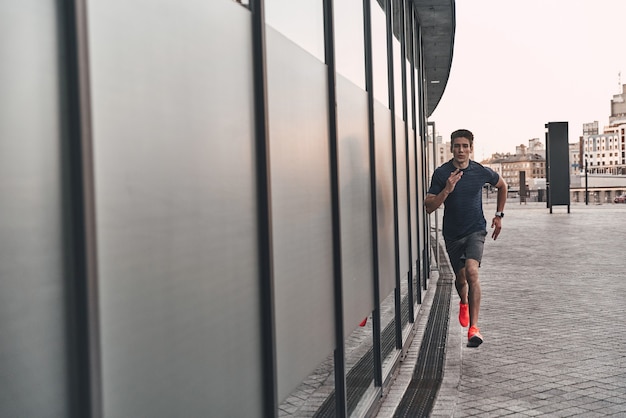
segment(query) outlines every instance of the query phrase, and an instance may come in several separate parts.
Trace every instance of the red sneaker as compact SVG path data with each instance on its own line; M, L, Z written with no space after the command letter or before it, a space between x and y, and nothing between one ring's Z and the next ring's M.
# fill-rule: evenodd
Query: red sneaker
M470 319L469 316L469 305L467 304L460 303L459 314L459 321L462 327L467 327L469 324Z
M477 347L483 343L483 338L478 327L474 326L473 326L469 328L468 335L468 340L467 347Z

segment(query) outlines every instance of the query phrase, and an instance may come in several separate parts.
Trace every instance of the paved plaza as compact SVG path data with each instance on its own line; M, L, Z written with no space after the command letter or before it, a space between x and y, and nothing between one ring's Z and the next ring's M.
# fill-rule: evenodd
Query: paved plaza
M466 348L467 330L460 327L457 319L459 298L453 289L443 380L431 415L437 417L469 417L536 416L567 417L626 416L626 204L586 205L582 203L571 204L569 214L566 206L554 206L552 215L544 203L520 204L509 200L505 212L502 233L497 241L487 240L481 270L482 300L479 325L486 342L477 348ZM398 387L391 389L379 412L379 417L392 416L392 404L398 400ZM396 378L397 386L403 386L408 368L405 363ZM488 216L495 211L495 205L489 202L484 210Z

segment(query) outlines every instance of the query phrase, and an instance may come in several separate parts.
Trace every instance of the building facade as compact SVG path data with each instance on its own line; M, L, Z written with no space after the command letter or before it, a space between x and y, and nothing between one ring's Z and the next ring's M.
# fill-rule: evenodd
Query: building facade
M0 1L0 24L4 34L0 105L0 403L1 417L269 417L302 415L329 406L328 416L366 416L385 389L407 346L424 292L429 291L431 240L429 219L423 208L430 158L426 133L427 121L441 98L449 76L454 40L454 1L342 1L182 0L161 2L68 0L66 1Z
M604 127L600 133L598 121L583 124L583 134L580 138L577 149L573 156L574 166L577 170L576 175L572 176L572 191L573 201L592 203L610 203L618 195L623 194L626 187L626 85L621 85L622 92L613 96L610 108L609 125Z
M531 139L528 146L521 144L517 146L515 154L495 154L489 159L482 162L483 165L491 168L502 176L507 183L509 192L517 194L520 190L520 180L521 176L520 172L524 172L526 190L535 190L545 188L546 167L545 150L542 143L537 139Z
M583 135L580 139L580 149L576 159L581 172L587 169L588 173L620 175L626 175L626 85L622 85L622 92L613 96L611 103L611 113L609 117L609 125L604 127L603 132L599 132L597 121L583 125Z

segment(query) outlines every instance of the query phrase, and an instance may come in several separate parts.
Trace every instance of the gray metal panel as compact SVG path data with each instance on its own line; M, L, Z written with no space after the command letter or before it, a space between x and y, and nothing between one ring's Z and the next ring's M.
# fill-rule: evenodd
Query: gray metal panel
M367 93L343 77L337 76L337 95L339 166L341 217L342 266L344 305L344 329L347 335L366 317L374 310L371 211L369 151Z
M89 14L92 66L93 115L102 335L103 404L105 416L256 416L261 410L261 369L254 168L250 12L233 2L207 2L192 0L150 3L120 0L90 3Z
M400 267L400 279L405 278L409 270L408 242L409 238L408 223L407 198L406 151L404 123L401 118L395 117L396 129L396 148L397 170L398 206L398 224Z
M324 64L273 29L267 26L268 98L270 136L275 283L276 346L277 358L278 396L281 401L319 364L330 354L335 346L332 257L332 229L331 218L327 91L326 68Z
M376 150L376 170L378 230L379 248L379 263L380 300L381 302L395 289L394 220L393 193L392 149L391 136L391 119L389 109L375 100L374 107Z
M69 417L69 384L66 341L65 256L62 223L62 201L61 156L62 142L59 51L57 1L0 1L0 92L0 217L0 417Z

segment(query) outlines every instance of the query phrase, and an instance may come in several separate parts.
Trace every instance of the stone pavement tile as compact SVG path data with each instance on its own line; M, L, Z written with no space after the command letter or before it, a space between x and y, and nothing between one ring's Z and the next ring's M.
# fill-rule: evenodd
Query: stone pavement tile
M446 416L441 411L452 412L451 416L626 416L626 329L623 325L623 308L626 304L623 289L623 274L626 264L622 250L626 228L626 207L610 205L588 207L572 205L572 213L549 213L545 206L530 205L522 207L507 207L507 217L504 221L503 232L497 242L487 242L480 272L482 292L480 326L486 342L476 350L453 344L447 351L444 382L450 366L458 384L442 384L432 416ZM459 327L451 326L449 338L466 338ZM454 408L444 409L442 400L449 402L455 398ZM456 315L451 311L451 325ZM461 361L460 376L456 371Z

